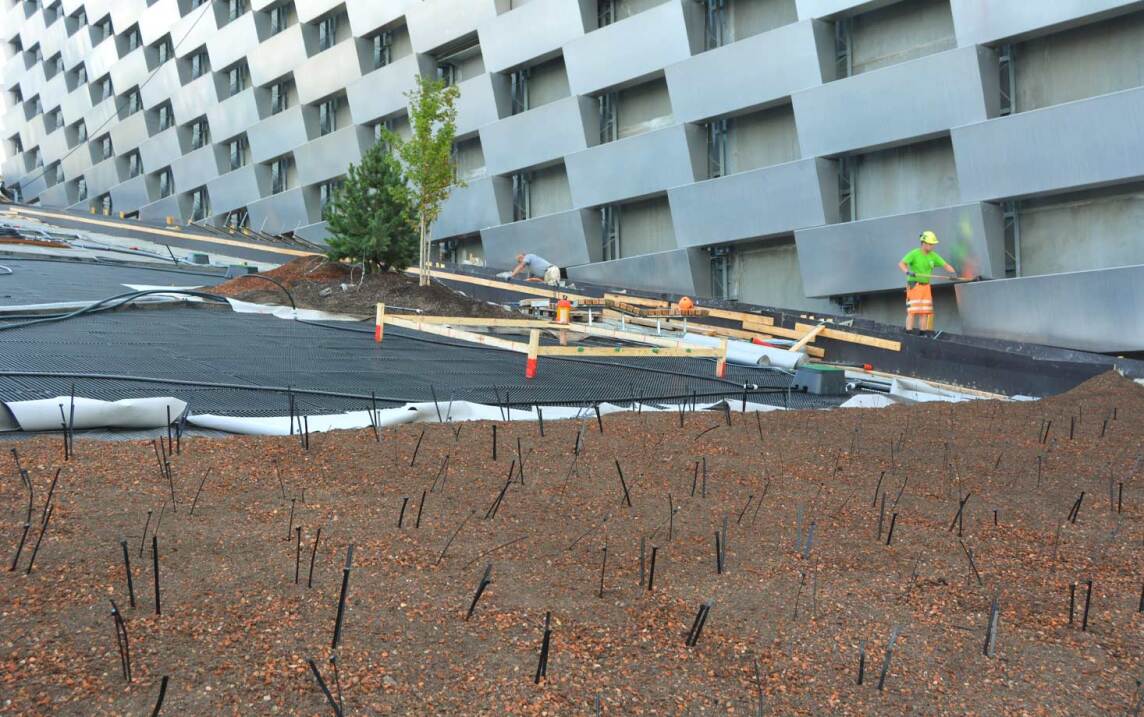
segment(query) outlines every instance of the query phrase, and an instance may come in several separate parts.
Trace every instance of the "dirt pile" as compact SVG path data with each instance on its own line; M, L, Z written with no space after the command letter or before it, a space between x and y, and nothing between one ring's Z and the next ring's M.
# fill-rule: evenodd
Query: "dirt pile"
M298 307L372 317L377 303L384 303L396 312L406 309L418 309L430 315L464 316L498 318L511 317L516 315L492 304L476 300L438 284L420 287L415 276L402 273L374 273L363 276L360 268L328 261L321 256L298 258L273 270L260 273L285 285ZM254 276L242 276L212 287L210 292L251 302L289 305L289 301L280 287Z
M172 462L172 481L161 477L150 443L78 443L76 460L63 464L58 438L14 443L34 483L33 528L16 571L0 573L0 711L12 714L148 714L163 674L171 677L163 714L330 714L306 660L313 658L334 690L330 651L347 547L355 546L337 666L348 714L590 714L598 697L604 714L756 714L760 697L772 715L1126 714L1140 704L1144 514L1144 388L1107 375L1055 400L1024 403L981 402L738 416L728 426L721 414L625 413L579 422L526 422L404 426L393 430L312 435L309 452L294 438L188 439ZM0 503L9 563L28 509L27 493L5 455ZM123 611L131 641L133 682L121 675L108 599ZM51 480L60 467L52 517L30 575L24 575ZM533 684L547 611L554 620L546 680ZM150 544L157 531L163 615L155 615ZM130 609L120 540L128 541L137 606ZM708 617L694 647L684 644L701 604L711 602ZM487 564L493 577L469 620L464 618ZM984 655L993 600L999 608L992 657ZM717 571L716 534L726 557ZM306 587L315 541L313 587Z

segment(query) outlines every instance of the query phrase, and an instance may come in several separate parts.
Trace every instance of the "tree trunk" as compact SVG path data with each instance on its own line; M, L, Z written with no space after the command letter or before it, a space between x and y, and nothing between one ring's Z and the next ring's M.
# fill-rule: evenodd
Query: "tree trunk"
M423 215L420 220L420 243L419 286L429 286L429 253L427 249L427 235L426 224Z

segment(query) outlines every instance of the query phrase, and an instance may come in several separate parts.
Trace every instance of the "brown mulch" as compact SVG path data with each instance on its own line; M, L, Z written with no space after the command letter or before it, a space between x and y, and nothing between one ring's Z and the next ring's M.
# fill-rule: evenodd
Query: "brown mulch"
M360 269L327 261L322 256L299 258L262 274L284 284L290 291L297 306L330 312L373 317L377 303L384 303L396 313L404 313L402 309L418 309L429 315L504 318L519 316L496 305L474 299L438 284L420 287L415 276L393 272L368 274L363 279ZM244 275L211 288L210 292L250 302L288 305L289 301L281 289L262 279ZM331 290L328 296L320 295L325 288Z
M497 459L493 461L490 423L410 425L383 431L379 444L370 430L312 436L309 452L294 438L187 439L173 460L173 483L161 478L149 442L78 442L76 459L63 464L59 437L13 443L34 483L33 528L16 571L0 573L0 713L16 715L149 714L163 674L171 676L162 715L331 715L305 660L312 657L334 690L330 651L347 546L355 546L337 665L348 714L591 714L598 696L605 714L755 714L760 687L768 715L1121 715L1139 705L1144 615L1137 612L1144 575L1144 389L1110 373L1057 398L1027 403L976 402L757 415L686 414L623 413L580 422L513 423L497 423ZM0 493L7 561L11 560L27 508L27 494L7 458ZM134 680L121 677L108 599L123 611L130 634ZM25 573L52 476L61 467L52 516L30 576ZM546 679L533 683L547 610L554 630ZM163 614L155 615L149 535L157 529ZM640 539L656 551L654 592L640 586ZM713 607L696 646L683 645L698 606L709 599ZM1001 606L994 658L982 653L993 598ZM129 608L120 540L129 546L137 605ZM470 621L463 618L487 564L493 576ZM725 573L716 574L714 536L727 521ZM901 628L882 690L878 686L889 634ZM320 526L312 588L306 588L311 547ZM864 684L855 684L862 645L866 654ZM303 527L297 585L295 526ZM1086 630L1081 629L1089 579L1093 581ZM626 504L616 461L621 465L632 506ZM1070 625L1069 588L1079 582ZM519 440L524 475L514 472ZM966 495L959 533L955 514Z

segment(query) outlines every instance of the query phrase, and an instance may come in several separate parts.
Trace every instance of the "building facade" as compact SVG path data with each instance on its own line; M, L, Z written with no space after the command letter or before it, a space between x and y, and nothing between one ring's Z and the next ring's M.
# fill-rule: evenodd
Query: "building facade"
M5 182L28 203L293 233L319 242L325 233L321 210L340 179L385 127L407 132L406 95L418 74L439 76L460 88L456 165L465 186L454 191L432 231L436 247L449 259L508 267L519 250L533 251L569 268L570 278L817 311L848 311L895 322L903 312L898 261L923 228L938 232L942 253L963 271L991 280L1144 265L1144 4L1136 0L356 0L0 0L3 6ZM939 327L962 328L952 291L938 291Z

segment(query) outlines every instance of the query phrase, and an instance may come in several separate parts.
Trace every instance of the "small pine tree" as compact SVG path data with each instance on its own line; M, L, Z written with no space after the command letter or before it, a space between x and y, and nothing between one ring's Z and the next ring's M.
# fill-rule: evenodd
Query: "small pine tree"
M350 166L345 180L336 191L325 212L329 232L327 257L335 261L345 259L364 263L366 273L374 269L403 271L417 259L419 242L416 206L400 165L383 142L378 142L363 155L360 164Z

